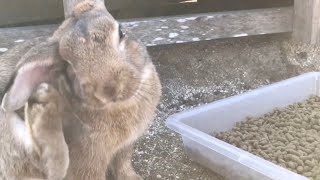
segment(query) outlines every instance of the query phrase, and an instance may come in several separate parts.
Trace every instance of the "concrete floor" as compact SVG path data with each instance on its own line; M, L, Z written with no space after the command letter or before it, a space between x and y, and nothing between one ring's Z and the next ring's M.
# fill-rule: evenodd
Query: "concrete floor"
M150 48L150 52L159 71L164 87L163 89L164 95L155 124L137 146L134 164L139 172L147 177L146 179L154 179L159 175L160 179L166 179L170 180L177 179L198 179L204 180L225 179L209 171L194 163L188 159L183 150L180 137L165 127L164 124L165 119L171 114L206 103L240 93L268 84L282 80L302 73L319 69L319 60L320 51L316 48L302 46L292 43L288 34L282 34L280 35L273 35L211 41L178 45L164 46L160 47Z
M148 180L162 179L171 180L177 179L188 180L219 180L224 178L193 162L185 155L180 137L164 126L164 123L167 117L174 113L206 103L240 93L268 84L275 82L306 72L319 70L320 49L315 47L310 47L292 43L289 34L278 34L276 35L270 35L218 40L192 43L173 45L160 46L149 48L149 51L160 74L163 86L163 96L161 104L159 106L158 115L153 125L142 139L137 143L133 162L136 170ZM32 46L32 40L39 36L48 36L54 28L51 26L44 27L35 29L29 28L12 29L9 31L6 29L0 29L0 50L9 49L5 52L0 52L0 58L8 58L8 53L24 53L17 48L22 47Z

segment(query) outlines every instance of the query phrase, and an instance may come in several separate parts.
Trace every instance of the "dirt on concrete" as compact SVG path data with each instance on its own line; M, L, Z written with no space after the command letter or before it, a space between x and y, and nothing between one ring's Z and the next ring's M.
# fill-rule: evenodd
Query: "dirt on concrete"
M136 152L134 159L134 164L138 172L144 175L146 179L165 179L169 180L178 179L189 180L193 179L206 180L224 179L224 178L208 170L189 160L184 152L181 137L164 126L166 118L170 115L193 107L247 91L306 72L319 70L320 49L316 47L296 44L291 41L290 34L279 34L277 35L271 35L230 39L218 40L177 45L161 46L150 48L149 51L153 58L161 77L163 85L163 95L162 102L159 106L159 111L155 123L137 145Z
M184 152L182 142L180 136L165 127L165 121L168 116L181 111L233 95L242 93L258 87L285 79L306 72L319 70L320 49L316 47L300 45L291 42L290 34L279 34L275 35L269 35L218 40L172 45L160 46L149 48L150 53L161 77L163 88L163 97L158 109L158 114L154 123L146 133L139 141L136 146L133 162L135 169L147 180L153 180L157 179L170 180L180 179L185 180L219 180L224 178L213 172L191 161ZM38 36L48 36L52 31L49 26L46 30L32 30L24 31L21 29L13 33L5 33L0 31L0 48L8 48L7 52L0 52L0 58L2 58L14 48L28 42Z

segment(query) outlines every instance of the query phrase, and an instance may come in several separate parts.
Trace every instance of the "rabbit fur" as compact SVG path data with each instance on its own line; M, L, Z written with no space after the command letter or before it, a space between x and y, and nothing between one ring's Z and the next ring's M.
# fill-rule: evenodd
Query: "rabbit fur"
M68 148L64 138L62 127L62 121L64 109L63 104L65 104L61 96L52 88L46 84L42 84L30 95L30 101L27 102L25 108L25 123L16 113L7 113L0 109L0 130L1 134L0 139L1 144L0 153L0 180L17 180L38 179L59 180L63 180L67 172L69 164L69 159Z
M51 82L50 78L57 78L65 66L58 52L58 39L70 26L74 20L70 18L65 21L54 34L51 38L47 39L40 38L25 44L13 50L8 54L1 56L1 61L0 71L1 75L0 82L0 91L1 94L13 86L17 89L10 89L10 93L16 91L27 95L16 94L23 99L19 99L16 95L11 101L6 101L6 97L2 102L2 107L0 111L0 140L1 144L0 153L0 180L18 180L37 179L60 180L64 179L69 165L69 152L63 132L63 125L69 124L62 121L63 118L68 117L65 105L67 104L53 87L47 84L41 84L46 81ZM11 108L20 108L23 112L23 119L16 112L6 110ZM26 53L22 56L16 52L20 52ZM33 71L34 66L38 67L37 71ZM21 76L23 81L18 81ZM14 84L17 80L19 85ZM16 101L13 105L9 103ZM82 8L81 12L86 10ZM80 11L77 12L79 16ZM28 85L23 83L29 83Z
M64 34L61 39L59 45L60 54L64 60L68 62L67 74L72 93L61 93L66 94L73 108L73 112L78 115L82 122L90 128L89 134L82 134L81 140L69 144L70 156L70 165L66 179L105 179L105 170L109 167L116 179L143 179L135 173L130 162L131 158L133 144L146 130L152 122L161 94L161 86L159 78L154 66L146 50L145 46L133 37L123 36L119 24L109 13L104 7L83 13L72 30ZM98 7L104 6L99 3Z
M58 36L59 46L59 54L62 58L53 59L63 66L67 63L65 75L61 78L52 78L52 73L43 74L42 78L36 82L51 81L65 98L72 109L73 116L64 118L63 130L69 149L70 164L65 179L85 179L94 180L105 179L107 167L109 170L106 178L139 180L143 178L136 174L131 164L132 151L134 143L146 130L152 122L161 96L161 85L158 75L145 47L142 43L133 37L123 36L120 25L109 13L103 4L91 1L85 1L76 7L85 7L83 13L75 13L70 23L72 27ZM41 71L42 65L37 60L29 67L31 71L20 71L30 62L22 61L17 69L14 78L5 95L3 107L8 110L16 110L22 107L24 101L28 98L30 93L21 94L21 92L15 90L22 80L26 80L25 86L29 89L34 89L35 83L30 83L31 79L25 78L28 73ZM52 72L57 72L51 67L59 67L54 61L44 65Z

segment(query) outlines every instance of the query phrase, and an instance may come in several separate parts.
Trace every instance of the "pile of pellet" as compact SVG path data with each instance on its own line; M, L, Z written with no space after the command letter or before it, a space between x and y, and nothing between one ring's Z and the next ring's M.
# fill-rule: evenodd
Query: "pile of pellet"
M258 118L249 118L245 121L236 124L236 126L231 131L227 132L215 133L214 136L219 139L229 143L272 162L311 179L320 179L320 97L314 96L303 102L291 105L283 109L276 109L262 117Z

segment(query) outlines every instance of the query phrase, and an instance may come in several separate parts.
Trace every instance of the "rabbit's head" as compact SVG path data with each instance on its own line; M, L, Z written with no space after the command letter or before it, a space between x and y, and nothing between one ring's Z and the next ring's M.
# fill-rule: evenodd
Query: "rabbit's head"
M45 50L42 57L35 51L34 58L26 55L28 61L22 61L17 69L16 73L8 87L8 90L2 102L2 107L7 110L11 111L21 108L30 96L33 89L43 82L55 83L60 74L66 74L68 84L73 96L80 100L81 104L98 109L107 107L106 105L135 98L142 98L149 92L143 92L143 87L146 83L146 80L152 76L155 70L149 58L145 47L137 40L131 37L124 35L118 22L112 17L103 4L91 0L87 0L75 7L74 14L69 21L62 25L61 31L57 31L55 40L59 42L56 46L53 42L52 47L44 46L43 49L51 49L54 51L47 54ZM65 70L66 68L66 73L60 73ZM55 70L58 66L59 71ZM54 50L58 48L57 52Z
M75 24L74 28L63 36L59 44L59 52L63 59L68 62L67 75L71 83L75 96L79 98L83 104L97 108L103 108L107 104L126 100L135 96L139 96L139 89L144 78L148 78L151 74L151 69L146 67L149 60L145 47L139 42L126 36L122 31L121 27L117 21L112 17L106 9L99 8L83 13Z
M61 39L62 35L66 33L72 29L75 24L82 14L93 9L99 10L103 6L98 3L94 3L93 4L94 0L87 0L80 3L74 8L72 16L64 21L50 38L46 41L38 44L34 47L29 50L19 61L9 82L5 90L6 93L2 99L1 105L4 110L9 111L14 111L23 107L27 100L30 96L34 89L40 84L44 82L50 82L55 80L62 75L60 74L65 71L66 62L61 60L58 47L58 41Z

